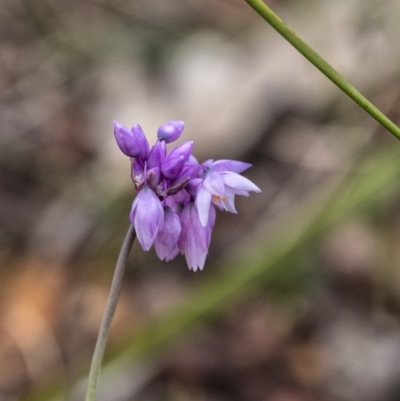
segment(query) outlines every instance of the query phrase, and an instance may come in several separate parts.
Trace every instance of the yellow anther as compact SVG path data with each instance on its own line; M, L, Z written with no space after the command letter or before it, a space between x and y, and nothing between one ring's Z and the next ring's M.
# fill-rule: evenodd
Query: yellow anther
M225 196L219 197L221 196L213 195L213 199L215 204L219 204L220 201L226 201L227 199L227 197Z

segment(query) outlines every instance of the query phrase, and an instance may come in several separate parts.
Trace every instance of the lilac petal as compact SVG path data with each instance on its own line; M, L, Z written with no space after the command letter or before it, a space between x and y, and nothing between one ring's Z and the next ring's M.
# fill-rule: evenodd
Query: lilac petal
M228 160L219 160L215 162L214 162L212 166L213 170L218 171L216 172L228 171L238 173L240 173L246 170L252 166L250 163L240 162L242 161Z
M171 150L168 156L168 158L183 156L186 163L189 158L191 154L193 147L193 141L187 141Z
M178 246L176 246L172 251L167 248L162 244L157 242L157 238L154 244L155 246L156 253L160 260L164 260L167 262L172 260L178 255L180 251Z
M249 197L249 192L247 191L236 188L234 188L226 186L225 188L226 194L228 191L233 194L238 195Z
M132 207L130 213L130 220L133 224L135 217L136 211L139 201L139 200L138 196L136 196L133 202Z
M185 158L182 156L178 156L176 157L168 157L162 165L161 167L161 171L163 175L167 178L171 180L173 180L177 178L181 172L184 166L185 162Z
M132 157L136 157L144 159L148 156L148 150L149 146L146 138L143 131L139 125L135 123L135 130L130 130L116 121L113 121L114 127L114 132L115 138L120 149L125 155Z
M132 128L131 130L132 134L137 140L137 145L139 148L139 153L137 157L142 159L145 160L149 157L150 147L146 137L143 131L143 130L139 124L135 123Z
M182 170L179 174L178 176L171 185L175 185L175 183L180 182L187 179L191 179L194 175L197 167L192 165L185 165Z
M185 252L185 256L189 269L192 269L195 273L198 269L203 270L207 253L208 252L199 247L196 236L194 235L190 235L187 244L187 248Z
M237 189L247 191L253 191L258 193L262 190L259 188L252 182L248 179L236 173L232 172L222 172L224 173L220 173L223 178L224 184L234 189Z
M216 208L219 210L224 211L225 209L221 202L220 201L216 202L214 202L214 198L211 204Z
M208 223L209 214L212 197L212 194L203 186L205 185L200 185L202 186L199 186L197 194L195 200L195 204L202 227L206 227Z
M188 183L185 189L194 199L196 197L199 186L203 183L204 180L200 178L192 178Z
M180 191L173 195L167 197L165 201L166 205L170 207L175 213L180 213L181 209L189 203L190 199L190 195L184 190L180 190Z
M221 199L221 203L225 209L225 210L235 214L237 214L234 203L234 194L230 194Z
M155 241L155 246L156 252L158 256L161 260L171 260L179 253L179 249L177 246L181 231L181 225L179 217L167 206L164 210L164 222L162 230L158 234Z
M164 220L163 212L163 208L159 199L149 187L145 186L139 192L133 204L130 216L131 221L134 226L138 240L144 250L148 251L153 244L157 235L158 231L162 229Z
M170 121L166 123L159 127L158 131L157 136L159 140L163 140L167 143L168 143L172 142L178 139L183 131L184 127L184 122L182 121Z
M206 176L204 180L204 186L211 194L223 197L225 194L225 185L224 180L220 173L216 172L211 172L206 175Z
M209 236L208 232L209 228L203 227L200 222L197 211L193 203L189 203L182 211L181 216L182 229L178 245L180 249L185 255L189 269L196 271L198 269L202 270L204 266L205 260L208 252Z
M132 174L143 174L144 170L144 164L142 160L140 159L132 158L131 160Z
M149 155L147 165L149 169L156 167L157 167L161 168L166 156L166 150L165 143L164 141L160 142L158 140L152 148Z
M237 214L234 203L234 199L236 194L234 190L229 187L225 187L225 196L223 197L218 197L214 196L212 199L212 203L216 206L221 210L229 211L229 212Z
M210 159L206 160L206 161L202 163L202 167L203 166L207 168L212 168L214 161L213 159Z
M192 164L199 164L198 160L192 155L190 155L188 159L188 162Z

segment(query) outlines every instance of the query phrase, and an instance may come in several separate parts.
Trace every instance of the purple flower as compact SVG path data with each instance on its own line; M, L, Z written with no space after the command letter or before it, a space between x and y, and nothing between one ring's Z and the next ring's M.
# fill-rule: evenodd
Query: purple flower
M139 192L133 203L130 215L130 219L135 228L136 234L139 242L144 250L148 251L153 244L159 231L162 230L164 221L164 211L161 203L159 199L149 186L144 186Z
M211 202L219 208L233 213L237 213L234 203L234 199L235 195L248 196L248 191L262 192L256 185L246 178L235 172L235 170L240 172L250 167L247 163L225 160L214 162L210 161L206 162L207 170L204 180L198 187L195 202L201 224L207 226Z
M154 244L157 255L162 260L170 261L180 253L184 254L189 268L194 271L203 269L208 251L216 218L216 208L224 209L236 214L234 203L235 195L248 196L249 191L260 192L259 188L249 180L239 174L251 166L247 163L231 160L208 160L201 165L192 154L193 142L189 141L175 147L167 154L166 144L176 140L182 133L184 126L182 121L170 121L161 126L158 131L158 139L151 149L139 125L135 124L131 130L114 121L114 132L117 143L123 153L131 158L131 177L138 194L132 205L130 219L135 228L138 240L144 250L148 251Z
M178 139L183 131L184 127L184 122L182 121L170 121L166 123L159 127L157 134L157 136L160 141L163 140L167 143L173 142L174 141Z

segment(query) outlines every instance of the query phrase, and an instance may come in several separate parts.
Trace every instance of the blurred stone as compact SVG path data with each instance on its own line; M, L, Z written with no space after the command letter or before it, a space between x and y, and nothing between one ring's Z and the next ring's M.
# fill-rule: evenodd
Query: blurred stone
M62 293L64 281L64 272L57 266L44 264L33 259L20 260L19 266L14 266L15 274L7 280L3 294L0 322L12 341L8 353L12 355L12 349L16 346L25 367L22 372L16 365L15 375L11 381L2 384L6 387L12 383L19 382L19 386L29 380L39 382L45 378L51 367L56 371L62 371L63 366L61 349L55 329L58 317L57 304L56 300ZM14 357L10 363L15 363Z
M323 401L319 398L316 398L305 395L300 392L301 391L297 392L293 390L289 390L281 389L283 390L278 390L274 392L270 397L265 398L265 401L318 401Z
M308 344L301 344L290 347L287 352L288 359L290 367L296 379L304 385L309 386L314 386L321 385L324 380L328 376L329 368L330 355L328 355L326 349L322 346L315 343L310 343Z
M342 314L327 327L323 329L321 336L330 355L330 364L331 368L325 386L332 395L346 401L380 401L389 397L398 384L398 378L400 374L400 366L398 362L400 358L400 328L398 324L394 327L385 328L376 326L370 321L348 312Z
M96 210L90 210L79 203L75 204L62 197L47 207L39 218L30 242L30 252L39 256L61 263L67 262L82 245L94 228Z
M328 236L323 247L324 257L326 264L333 274L341 276L343 280L350 279L364 278L369 277L375 259L376 261L376 244L374 234L369 227L361 222L354 221L350 221L341 226Z

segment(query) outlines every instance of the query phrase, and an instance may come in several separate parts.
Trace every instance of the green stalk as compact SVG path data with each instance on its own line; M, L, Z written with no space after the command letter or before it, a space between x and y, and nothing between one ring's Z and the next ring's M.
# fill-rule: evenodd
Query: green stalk
M85 401L95 401L102 363L107 341L113 317L115 313L118 302L124 272L127 260L135 238L135 231L133 225L130 225L124 241L119 255L114 273L109 296L104 314L102 320L92 360L88 380L88 387Z
M306 58L328 78L346 94L398 139L400 139L400 128L395 124L384 114L369 101L358 91L337 71L324 59L306 43L277 16L262 0L245 0L254 10L291 44Z

